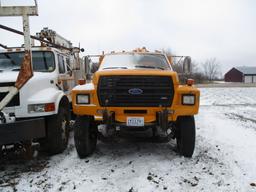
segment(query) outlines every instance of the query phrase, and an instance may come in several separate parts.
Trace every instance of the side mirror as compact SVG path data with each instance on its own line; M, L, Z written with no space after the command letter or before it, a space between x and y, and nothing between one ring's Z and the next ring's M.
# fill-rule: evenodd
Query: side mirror
M187 74L190 73L191 73L192 69L191 71L192 66L191 65L191 57L187 56L184 58L183 65L183 73Z
M91 61L89 57L90 56L85 56L84 58L84 62L85 72L86 74L90 73L90 65Z
M96 72L97 71L99 67L99 63L95 62L96 63L93 62L91 66L91 72L92 74Z
M72 71L71 70L66 73L70 76L72 76Z

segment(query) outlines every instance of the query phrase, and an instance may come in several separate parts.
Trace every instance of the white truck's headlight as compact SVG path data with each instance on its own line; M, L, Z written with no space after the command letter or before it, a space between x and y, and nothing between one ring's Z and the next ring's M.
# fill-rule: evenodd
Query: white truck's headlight
M185 105L194 105L195 103L195 95L190 95L192 94L188 95L182 95L182 104Z
M53 103L46 103L42 104L32 104L28 105L28 111L29 113L42 112L50 112L55 111L55 104Z
M44 108L44 104L31 104L33 105L28 105L28 111L29 113L40 112L44 112L45 111Z
M89 104L90 102L90 98L88 94L78 94L76 98L76 103L79 104Z

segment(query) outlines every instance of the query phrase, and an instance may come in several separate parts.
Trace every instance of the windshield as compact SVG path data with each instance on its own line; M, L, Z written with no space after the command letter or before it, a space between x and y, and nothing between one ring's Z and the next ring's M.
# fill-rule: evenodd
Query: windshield
M100 69L136 69L140 68L147 69L149 69L170 70L171 68L166 59L164 55L152 54L139 54L136 53L132 54L120 54L106 55L104 58L100 67Z
M54 56L52 52L40 51L33 51L32 54L33 71L40 72L50 72L54 70L55 68ZM4 53L0 53L0 70L4 70L19 71L23 60L24 54L24 52L12 52L10 53L6 52Z

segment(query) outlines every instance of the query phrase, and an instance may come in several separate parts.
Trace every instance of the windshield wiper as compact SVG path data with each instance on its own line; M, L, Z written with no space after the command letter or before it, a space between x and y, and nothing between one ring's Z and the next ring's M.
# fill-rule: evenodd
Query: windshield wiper
M102 68L105 69L127 69L127 67L105 67L107 68Z
M139 68L146 68L155 69L159 69L164 70L164 68L155 66L148 66L142 65L138 65L134 67Z

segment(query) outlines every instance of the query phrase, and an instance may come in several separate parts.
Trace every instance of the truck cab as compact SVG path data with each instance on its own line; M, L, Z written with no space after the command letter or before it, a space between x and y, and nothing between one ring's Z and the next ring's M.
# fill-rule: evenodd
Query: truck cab
M194 115L198 113L200 91L192 85L192 79L185 85L180 85L178 75L172 68L171 63L172 59L168 59L166 54L159 52L150 52L145 49L140 49L129 52L114 52L100 56L99 70L94 73L92 80L84 85L76 86L72 91L72 102L74 113L78 115L75 124L75 144L79 156L84 157L89 155L94 151L97 141L97 136L106 137L116 133L122 133L137 132L142 133L150 132L152 138L170 140L171 138L177 140L177 147L181 155L188 157L192 156L194 150L195 140L195 128Z

